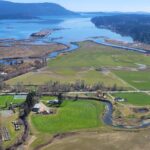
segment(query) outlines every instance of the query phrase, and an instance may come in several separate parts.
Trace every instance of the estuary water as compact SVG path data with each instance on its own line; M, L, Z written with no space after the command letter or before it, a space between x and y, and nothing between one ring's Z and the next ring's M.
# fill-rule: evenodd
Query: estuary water
M93 37L107 37L113 39L129 42L133 41L131 37L124 37L118 34L106 29L100 29L96 28L94 24L91 22L91 18L87 16L88 17L56 17L58 18L52 17L48 17L44 16L46 17L41 17L40 19L24 20L1 20L0 23L0 38L2 39L6 38L24 39L28 39L32 33L37 32L44 29L61 29L54 32L49 36L43 39L44 42L52 42L50 41L63 43L68 45L71 42L75 42L93 39ZM98 39L101 40L103 39Z

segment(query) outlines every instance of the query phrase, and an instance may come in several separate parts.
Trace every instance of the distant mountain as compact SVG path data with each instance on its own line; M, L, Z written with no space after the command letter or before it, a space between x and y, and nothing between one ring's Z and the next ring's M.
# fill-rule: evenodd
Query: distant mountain
M78 14L76 13L66 9L63 7L57 4L53 3L15 3L7 1L0 1L0 19L18 19L35 18L39 16L61 16L68 15L73 16Z

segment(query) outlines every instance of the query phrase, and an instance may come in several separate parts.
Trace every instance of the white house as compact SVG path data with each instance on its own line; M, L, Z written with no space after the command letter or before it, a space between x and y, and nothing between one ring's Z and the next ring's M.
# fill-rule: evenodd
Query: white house
M49 108L42 103L41 102L36 104L35 104L32 110L33 112L40 113L44 113L49 114L50 112L50 108Z

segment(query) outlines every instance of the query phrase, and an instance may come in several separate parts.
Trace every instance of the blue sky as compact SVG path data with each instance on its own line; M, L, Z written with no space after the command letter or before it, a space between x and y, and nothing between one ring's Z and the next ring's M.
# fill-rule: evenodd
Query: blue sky
M150 12L150 0L10 0L8 1L19 2L52 2L60 4L65 7L71 10L78 11L126 11L130 12L141 11Z

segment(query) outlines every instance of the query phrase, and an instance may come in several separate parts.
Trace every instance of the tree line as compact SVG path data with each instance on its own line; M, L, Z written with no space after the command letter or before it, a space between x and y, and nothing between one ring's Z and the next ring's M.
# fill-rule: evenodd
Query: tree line
M112 86L105 86L103 83L99 82L91 85L87 84L84 80L77 80L76 82L72 83L63 83L56 81L51 81L42 85L38 85L36 86L34 85L30 87L31 86L25 86L22 82L18 83L12 87L11 88L11 92L15 92L17 93L24 92L28 92L32 89L34 88L36 92L40 95L43 92L72 92L76 91L78 92L95 91L101 90L104 91L122 91L126 89L122 87L120 87L115 84Z
M138 14L121 14L121 15L103 16L96 17L91 20L98 28L106 28L118 33L124 36L130 36L132 37L134 41L142 42L143 43L150 44L150 15Z

